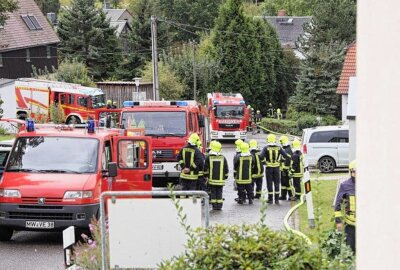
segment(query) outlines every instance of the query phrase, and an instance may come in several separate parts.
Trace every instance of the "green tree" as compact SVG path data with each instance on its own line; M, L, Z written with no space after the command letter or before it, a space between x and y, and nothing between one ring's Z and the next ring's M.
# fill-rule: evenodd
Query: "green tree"
M184 92L185 86L179 80L169 65L164 62L160 62L158 66L160 99L161 98L168 100L176 100L181 98ZM142 73L142 78L147 81L152 81L152 63L148 62L145 67Z
M239 92L251 103L256 103L260 101L254 98L260 90L259 84L262 79L262 67L260 63L260 44L257 40L256 31L255 27L251 19L245 16L243 10L243 4L241 0L228 0L221 8L213 32L212 43L213 41L213 57L218 64L218 70L217 77L213 91L230 92Z
M1 0L0 3L0 26L3 26L8 17L8 15L4 13L11 12L12 12L18 9L18 2L15 0Z
M205 30L202 28L211 29L214 25L214 20L218 14L218 9L223 0L194 0L190 1L184 0L158 0L158 12L156 15L162 19L164 18L168 20L167 24L170 26L170 34L173 38L174 41L182 41L186 42L190 40L194 40L199 41L199 37L198 33Z
M109 21L101 10L97 10L94 5L94 0L73 0L72 6L62 13L59 20L59 24L57 30L61 41L59 47L59 55L62 60L69 59L76 59L80 62L85 63L89 70L89 74L96 80L100 80L112 76L121 58L121 51L114 29L110 27Z
M92 80L90 78L88 74L88 70L84 63L79 62L75 59L71 60L66 60L60 64L58 69L55 74L55 80L70 83L75 83L80 84L86 86L93 86L94 84Z
M300 74L298 77L298 82L295 95L290 99L290 103L299 111L309 112L321 115L331 115L333 114L338 117L340 113L340 101L339 97L336 93L336 90L343 62L345 51L345 47L344 43L333 42L327 45L323 44L317 47L310 49L306 59L302 63L300 69Z
M58 0L35 0L36 3L39 7L44 15L45 15L50 12L58 13L60 8L60 1Z
M264 11L264 15L271 16L277 16L279 10L285 10L288 16L309 16L314 14L314 8L317 0L265 0L262 6Z

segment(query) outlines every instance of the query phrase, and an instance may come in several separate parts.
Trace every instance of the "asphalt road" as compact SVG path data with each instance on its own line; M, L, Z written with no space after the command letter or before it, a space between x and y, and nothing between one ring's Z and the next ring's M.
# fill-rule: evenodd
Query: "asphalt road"
M62 233L30 232L16 232L10 242L0 242L0 270L6 269L25 270L49 270L64 269L63 258ZM230 171L230 176L223 193L225 199L222 211L210 211L210 223L214 224L218 223L229 224L254 223L258 222L260 218L260 210L261 202L256 199L253 205L244 204L239 206L234 200L237 196L237 192L233 190L232 162L235 151L233 142L229 143L223 143L223 153L226 157L229 163ZM275 230L279 230L283 229L283 218L290 208L290 202L281 202L281 205L269 205L266 211L266 224ZM255 137L259 142L261 148L265 144L265 135L256 135Z

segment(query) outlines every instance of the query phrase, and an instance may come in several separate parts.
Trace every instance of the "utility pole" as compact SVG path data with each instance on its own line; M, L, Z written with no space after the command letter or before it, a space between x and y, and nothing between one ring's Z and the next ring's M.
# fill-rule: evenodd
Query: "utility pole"
M159 90L158 69L158 64L157 43L157 29L156 18L155 16L151 16L151 29L152 49L152 64L153 84L153 99L155 100L159 100Z
M195 41L192 42L193 52L193 61L192 59L193 65L193 95L193 99L196 100L197 100L197 86L196 69L196 62L195 58L196 52L196 46Z

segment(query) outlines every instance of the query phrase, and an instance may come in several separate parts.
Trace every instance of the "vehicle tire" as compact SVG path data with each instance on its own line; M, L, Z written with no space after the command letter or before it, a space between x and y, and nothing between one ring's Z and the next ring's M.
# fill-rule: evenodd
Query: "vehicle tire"
M81 124L81 122L79 118L75 116L71 116L67 119L66 124L70 125L68 124Z
M324 157L322 157L318 162L318 169L323 173L328 173L333 172L336 167L336 165L335 161L332 157L326 156Z
M9 241L12 237L13 233L13 229L12 228L4 227L0 227L0 241Z

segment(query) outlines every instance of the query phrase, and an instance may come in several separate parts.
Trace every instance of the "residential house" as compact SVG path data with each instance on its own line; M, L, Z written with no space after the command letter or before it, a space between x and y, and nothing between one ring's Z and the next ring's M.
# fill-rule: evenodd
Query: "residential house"
M304 59L304 55L300 52L299 47L297 42L300 36L304 35L304 25L311 22L312 17L308 16L301 17L287 16L285 10L280 10L277 16L263 16L262 18L268 22L276 31L280 42L283 47L287 48L291 48L299 59Z
M60 41L55 32L37 5L34 0L18 0L19 9L12 13L6 14L9 16L4 26L0 28L0 78L6 78L13 79L23 77L31 77L32 71L32 66L44 70L46 66L51 72L52 68L58 68L57 55L57 45Z
M350 148L349 155L350 160L355 159L355 151L356 121L356 101L357 89L356 66L356 51L357 49L356 42L354 42L348 47L343 66L336 93L341 95L342 113L342 122L348 123L349 127L349 146Z
M127 34L132 31L131 24L133 20L133 17L131 13L126 9L116 9L104 8L103 11L106 15L109 20L110 18L110 26L116 29L116 33L117 37L121 40L122 46L124 52L128 52L129 50L127 39Z

